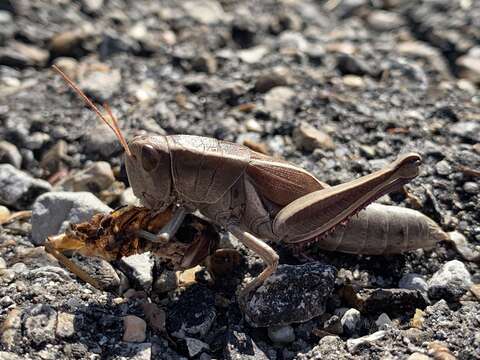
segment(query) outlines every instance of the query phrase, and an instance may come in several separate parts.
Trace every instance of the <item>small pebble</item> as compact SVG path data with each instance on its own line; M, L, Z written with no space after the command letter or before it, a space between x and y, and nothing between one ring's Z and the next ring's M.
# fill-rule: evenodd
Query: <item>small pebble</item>
M268 335L271 340L275 343L283 344L290 343L294 341L295 341L295 334L293 329L290 325L286 325L284 326L272 326L268 328Z
M479 301L480 299L480 284L475 284L471 286L470 291Z
M468 241L464 235L458 231L453 231L448 233L449 240L452 242L457 252L466 260L474 262L480 260L480 251L476 250Z
M478 194L480 191L480 186L478 183L474 182L465 182L463 186L464 191L469 194Z
M441 160L443 161L439 161L435 166L436 171L439 175L446 176L452 173L452 168L449 163L445 160Z
M297 147L304 150L308 151L312 151L318 148L327 150L331 150L335 148L334 142L330 136L324 132L303 121L293 132L293 139Z
M208 350L209 348L208 344L205 343L195 338L187 337L185 339L186 344L189 354L192 358L201 352L205 350Z
M341 319L341 323L343 327L344 333L351 335L352 334L356 333L357 331L358 326L361 320L361 313L357 310L353 308L351 308L344 313Z
M4 206L0 205L0 224L1 224L9 218L11 214L8 208Z
M414 290L418 290L424 293L426 293L428 289L428 287L427 283L422 276L422 275L414 273L408 273L410 274L405 274L400 280L398 285L400 289L401 288Z
M379 315L379 316L375 322L375 323L377 326L378 330L386 330L392 326L393 324L392 320L390 318L386 313L383 313Z
M142 319L134 315L128 315L123 318L124 333L123 336L123 341L130 342L144 342L146 338L146 322Z
M382 330L376 332L369 335L365 336L355 339L348 339L347 342L347 348L350 353L354 353L359 346L364 344L368 344L382 339L386 336L386 332Z
M56 336L60 338L68 338L74 335L75 333L75 323L74 325L75 315L73 314L61 312L60 312L57 317Z
M471 275L463 263L457 260L453 260L444 264L432 277L428 283L428 296L432 299L444 299L448 301L455 301L459 299L473 284L471 279Z

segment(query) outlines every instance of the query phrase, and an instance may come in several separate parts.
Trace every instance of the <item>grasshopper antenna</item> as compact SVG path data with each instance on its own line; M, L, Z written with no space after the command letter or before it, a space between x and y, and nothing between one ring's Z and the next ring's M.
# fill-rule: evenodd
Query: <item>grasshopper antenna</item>
M104 122L115 134L125 151L128 156L133 156L128 146L127 142L120 129L117 118L114 116L112 111L106 102L103 106L106 110L108 114L108 119L98 108L85 94L60 68L53 64L52 67L57 73L61 75L64 80L84 101L96 114L102 122Z

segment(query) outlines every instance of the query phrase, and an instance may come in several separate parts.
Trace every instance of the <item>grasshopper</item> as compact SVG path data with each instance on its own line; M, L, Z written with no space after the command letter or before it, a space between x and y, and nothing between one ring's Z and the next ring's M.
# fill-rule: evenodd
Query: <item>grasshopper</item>
M243 288L239 296L246 300L250 292L258 288L277 269L279 258L276 253L264 240L283 243L297 249L314 242L328 249L353 253L374 254L394 254L418 248L431 248L438 240L445 240L445 233L431 220L417 211L375 204L369 205L381 196L399 189L418 175L422 157L415 153L405 154L381 170L340 185L332 186L322 182L303 169L288 162L256 152L243 145L207 137L187 135L149 136L138 136L127 142L121 131L117 120L108 106L104 105L106 115L58 68L53 67L69 85L116 135L125 152L125 164L128 177L134 193L146 208L161 211L173 205L175 209L172 218L157 234L141 230L138 235L153 242L168 242L179 228L186 214L198 211L213 222L230 232L244 245L262 258L267 267ZM352 216L365 208L356 220L348 221Z

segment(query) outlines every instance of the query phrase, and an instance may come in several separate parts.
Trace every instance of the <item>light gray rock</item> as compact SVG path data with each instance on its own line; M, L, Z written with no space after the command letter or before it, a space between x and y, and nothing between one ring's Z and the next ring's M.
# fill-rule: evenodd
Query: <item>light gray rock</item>
M386 313L381 313L375 322L376 325L379 330L386 330L392 326L393 324L392 320L390 318Z
M294 90L288 87L282 86L277 87L273 88L265 94L264 101L265 105L265 109L273 115L281 118L284 112L285 108L291 100L295 95Z
M106 159L115 153L121 150L121 146L118 140L113 132L106 126L102 125L96 127L90 131L88 131L83 139L85 146L85 151L90 154L98 156L99 154L102 158Z
M195 0L191 1L187 1L183 2L182 6L187 15L199 22L205 24L213 24L218 23L225 19L226 15L221 5L217 1L213 0Z
M268 335L271 340L275 343L283 344L290 343L294 341L295 341L295 335L294 330L290 325L286 325L284 326L272 326L268 328Z
M82 90L87 94L96 100L102 103L110 99L114 92L118 90L121 79L121 74L119 70L115 69L107 71L94 71L90 73L85 77L81 80L79 85Z
M464 191L469 194L476 194L480 193L480 186L478 183L469 181L470 182L465 182L463 186Z
M350 353L354 353L359 346L365 344L369 344L378 340L380 340L385 337L386 333L385 331L381 330L366 336L361 337L356 339L351 339L347 340L347 348Z
M341 323L343 327L343 330L345 334L354 334L356 333L361 320L361 313L357 310L353 308L351 308L344 313L341 319Z
M149 251L148 253L139 254L126 257L122 258L120 262L120 267L127 276L132 284L136 284L148 293L151 291L153 279L152 272L154 265L154 260Z
M111 168L110 164L104 161L99 161L91 164L84 169L68 176L58 183L56 184L55 188L62 191L72 191L76 192L85 191L93 192L97 193L108 188L113 183L115 179L112 168Z
M202 341L195 338L187 337L185 339L186 344L189 354L192 358L204 350L208 350L209 348L208 344L207 344Z
M79 223L89 220L95 213L107 213L113 210L106 205L91 193L85 192L52 192L40 196L34 204L32 211L32 239L35 244L39 245L43 244L48 236L57 234L65 231L70 223Z
M441 161L439 161L435 166L436 171L439 175L446 176L451 174L452 172L452 168L448 162L449 161L443 160Z
M418 290L422 292L422 293L426 293L428 289L428 287L427 283L424 279L420 274L412 273L408 273L410 274L405 274L399 281L399 288L401 288L413 290Z
M461 121L456 123L455 123L450 126L450 131L454 134L471 141L480 142L480 123L477 121Z
M428 296L432 299L444 299L447 301L457 301L473 284L470 273L462 262L457 260L453 260L444 264L432 277L428 283Z
M458 253L466 260L470 261L475 262L480 260L480 251L476 250L473 245L469 243L466 237L461 233L457 231L453 231L448 233L449 239L453 244Z
M47 182L43 180L33 178L28 174L16 168L10 164L0 164L0 205L4 205L18 209L24 209L30 206L35 199L40 195L51 190L51 185Z

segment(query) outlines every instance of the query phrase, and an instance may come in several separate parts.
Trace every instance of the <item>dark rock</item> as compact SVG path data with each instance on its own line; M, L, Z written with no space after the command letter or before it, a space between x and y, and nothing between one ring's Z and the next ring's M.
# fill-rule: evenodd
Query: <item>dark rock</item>
M370 314L379 314L384 312L393 316L398 315L404 315L407 313L413 313L418 308L423 309L427 304L426 300L422 294L417 290L399 289L361 289L355 292L353 288L347 287L344 295L348 304L363 313Z
M262 75L260 75L257 79L254 86L255 91L262 93L266 93L273 88L279 86L286 86L288 83L285 75L278 71L273 71Z
M203 336L208 332L216 317L215 301L213 293L207 288L201 285L195 284L185 289L179 289L175 295L175 299L169 304L167 311L167 322L166 320L167 331L175 337L183 338L186 336Z
M199 72L204 72L208 74L214 74L217 70L217 63L216 59L212 54L208 53L203 53L200 55L192 61L192 69Z
M336 274L336 270L331 266L316 262L297 266L281 265L275 274L268 278L262 286L254 292L246 304L244 310L247 321L254 326L261 326L284 325L296 322L303 322L325 313L325 303L332 292Z
M236 21L232 24L231 34L233 41L238 44L242 48L249 48L255 45L255 37L257 30L254 23L252 23L244 19Z
M238 330L232 330L228 332L227 339L227 343L224 352L224 356L226 360L266 360L270 359L267 356L256 344L247 334Z
M453 260L444 264L433 276L428 283L428 295L430 299L444 299L448 301L457 301L472 285L471 275L463 263L457 260Z
M332 334L339 335L343 333L343 326L341 320L341 318L337 315L333 315L326 321L325 321L323 325L323 329L327 332Z
M51 190L51 187L49 183L43 180L31 178L33 177L9 164L0 164L0 204L9 206L18 209L23 209L28 208L37 197L42 194Z
M75 255L76 264L81 268L89 275L96 280L98 285L100 289L104 291L108 291L114 293L119 293L121 284L120 277L110 263L100 258L96 257L87 257L79 255Z
M365 62L361 60L350 55L344 54L340 54L337 59L337 68L343 76L348 74L361 76L368 75L375 77L377 75L375 71Z

